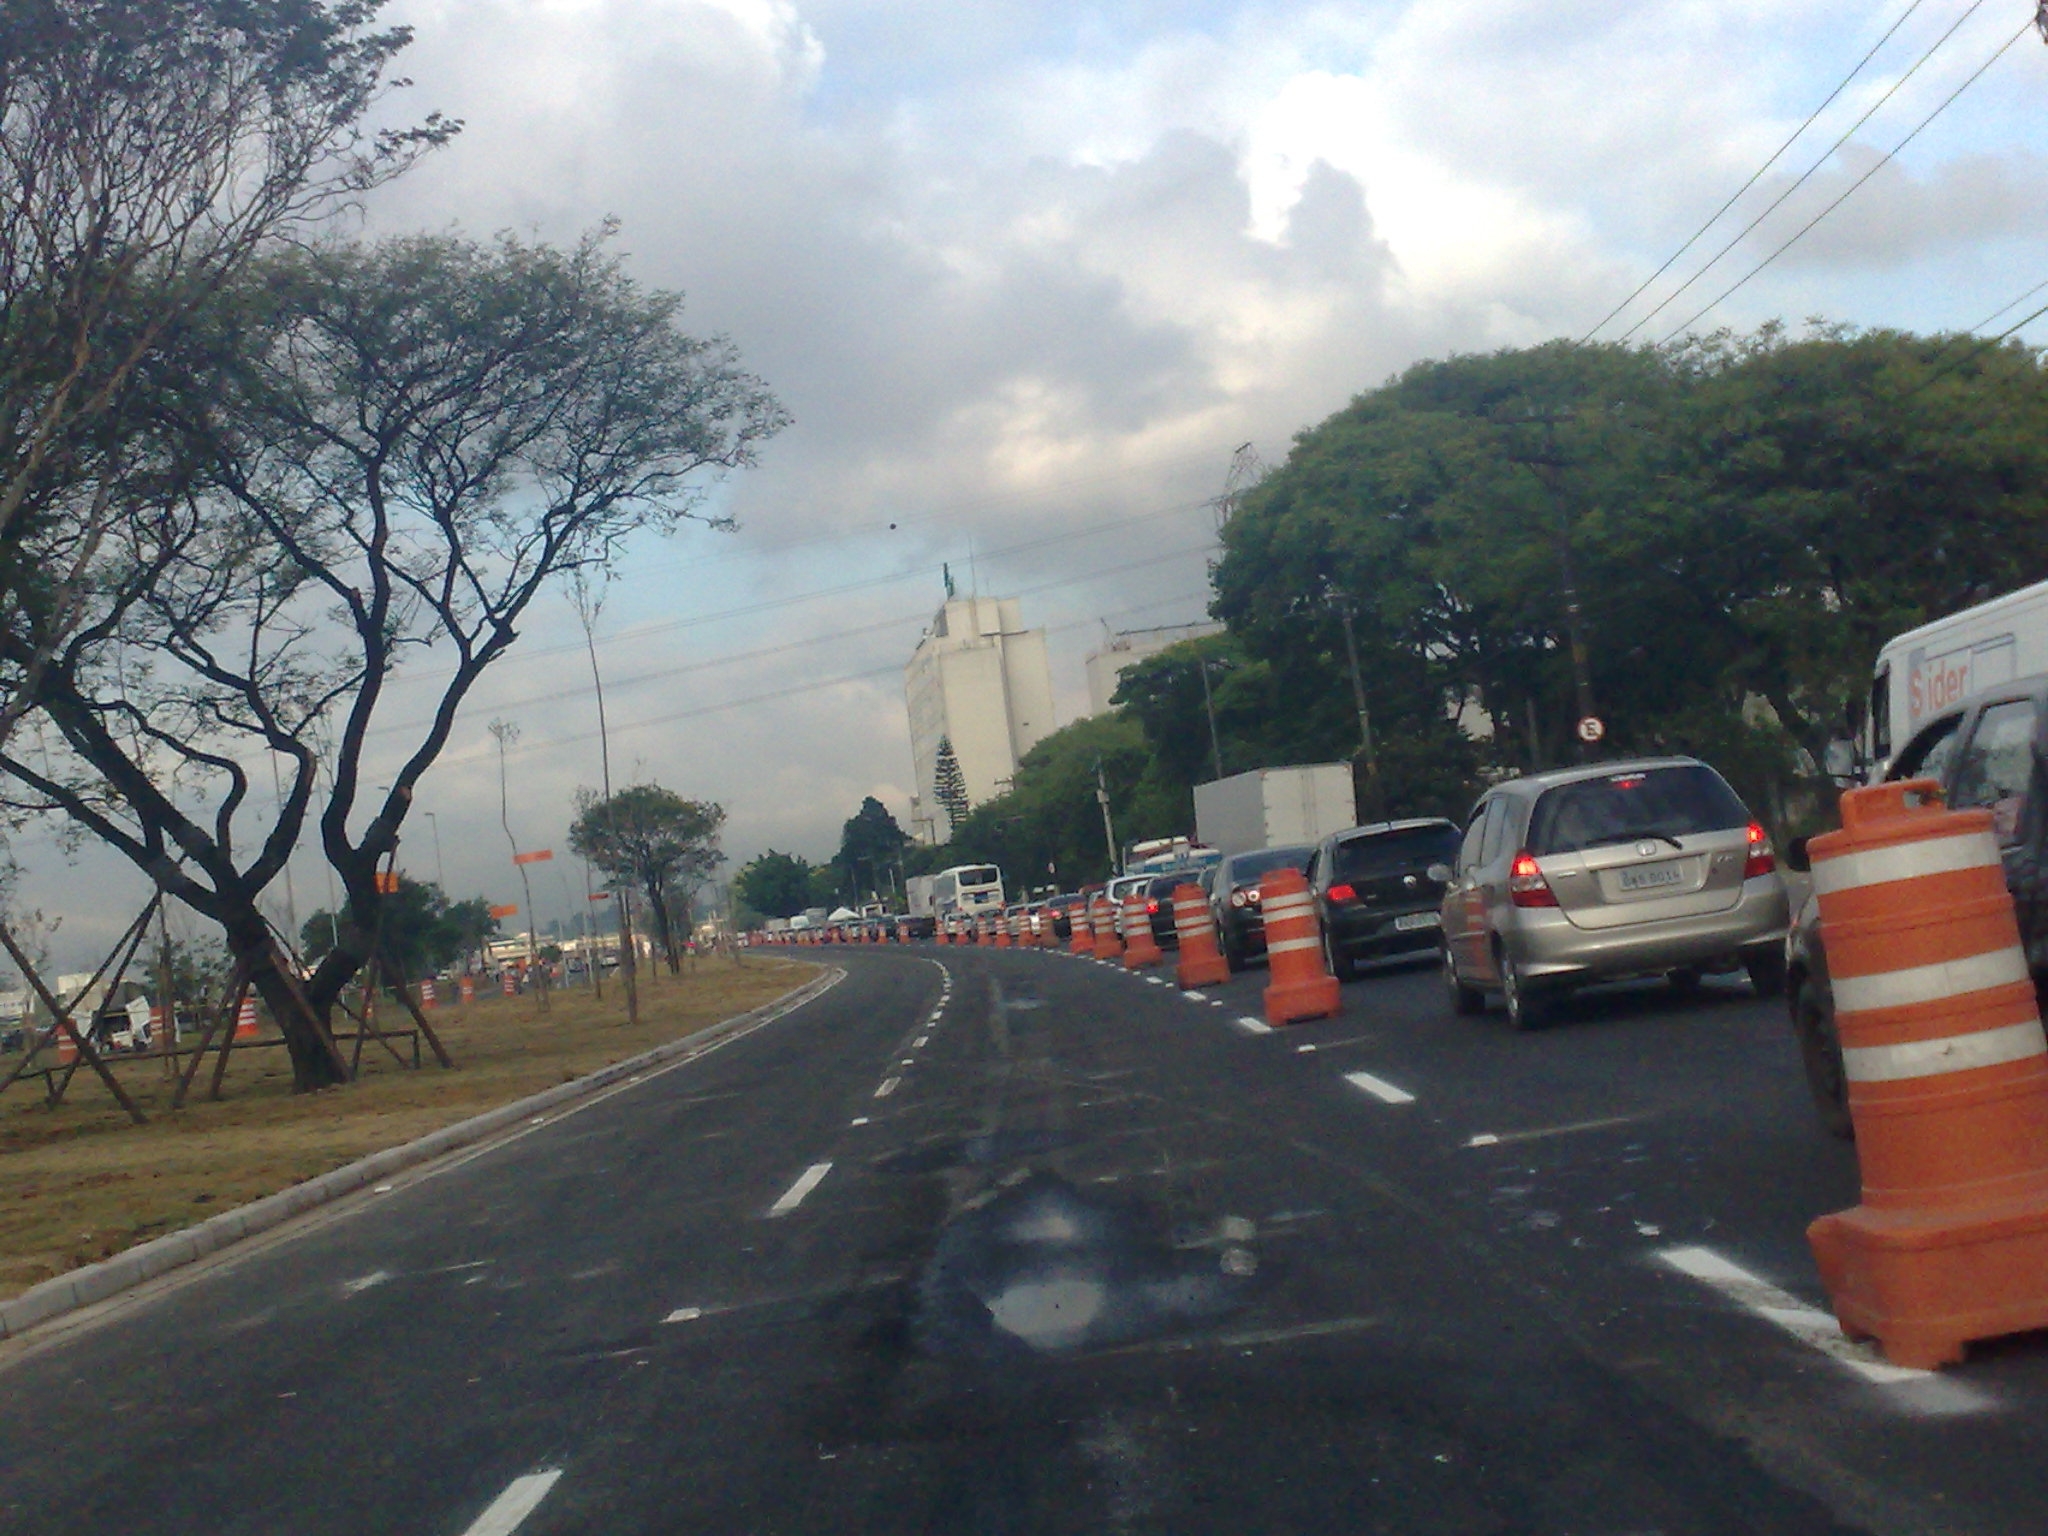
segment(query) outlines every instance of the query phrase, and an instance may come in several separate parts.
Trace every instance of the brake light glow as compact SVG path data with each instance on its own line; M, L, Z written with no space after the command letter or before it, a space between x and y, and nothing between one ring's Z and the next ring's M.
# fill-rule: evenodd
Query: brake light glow
M1357 900L1357 895L1354 887L1348 883L1340 883L1330 887L1327 894L1330 900L1338 902L1349 902Z
M1159 910L1159 901L1155 898L1148 898L1146 911L1147 910L1148 915L1156 914Z
M1752 822L1748 827L1748 848L1743 874L1745 880L1771 874L1776 868L1774 848L1764 827L1759 823Z
M1518 853L1511 867L1509 882L1510 899L1514 906L1524 908L1556 908L1558 904L1555 894L1548 884L1534 856L1526 851Z

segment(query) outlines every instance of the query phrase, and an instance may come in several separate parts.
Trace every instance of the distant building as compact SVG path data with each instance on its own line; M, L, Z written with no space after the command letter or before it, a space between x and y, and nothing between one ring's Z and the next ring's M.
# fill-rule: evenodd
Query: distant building
M913 835L933 843L951 834L943 818L937 780L941 741L949 743L971 806L1006 790L1022 754L1055 727L1049 662L1044 631L1023 629L1020 602L1015 598L949 597L935 616L906 669L905 682L918 807L913 816Z
M1205 620L1197 623L1115 632L1104 645L1086 658L1085 665L1091 715L1106 713L1112 708L1112 699L1123 672L1137 663L1181 642L1220 633L1224 626Z

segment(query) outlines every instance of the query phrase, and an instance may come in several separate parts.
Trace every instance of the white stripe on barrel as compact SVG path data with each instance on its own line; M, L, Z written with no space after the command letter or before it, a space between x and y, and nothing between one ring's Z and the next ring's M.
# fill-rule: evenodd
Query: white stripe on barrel
M2038 1019L1957 1036L1907 1042L1893 1045L1843 1048L1844 1073L1849 1081L1865 1083L1902 1081L2012 1063L2048 1054L2048 1040Z
M1975 830L1946 836L1856 851L1813 861L1812 880L1816 893L1827 895L1862 887L1977 868L2001 866L2001 856L1995 839L1990 830Z
M1940 962L1858 976L1837 976L1832 980L1837 1013L1850 1013L1931 1003L2030 980L2030 973L2024 952L2016 946Z
M1267 946L1269 954L1281 954L1305 951L1320 951L1320 942L1313 938L1295 938L1269 941Z
M1284 918L1308 915L1314 911L1314 899L1306 894L1290 894L1267 899L1263 906L1265 918L1269 923L1276 918Z

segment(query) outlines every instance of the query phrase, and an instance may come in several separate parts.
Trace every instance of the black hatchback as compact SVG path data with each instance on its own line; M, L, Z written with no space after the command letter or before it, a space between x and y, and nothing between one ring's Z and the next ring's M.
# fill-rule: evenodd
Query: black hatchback
M1438 949L1445 882L1440 877L1456 857L1461 832L1449 819L1433 818L1369 824L1331 835L1319 845L1306 870L1321 924L1325 959L1332 975L1345 982L1356 978L1360 960L1388 958Z

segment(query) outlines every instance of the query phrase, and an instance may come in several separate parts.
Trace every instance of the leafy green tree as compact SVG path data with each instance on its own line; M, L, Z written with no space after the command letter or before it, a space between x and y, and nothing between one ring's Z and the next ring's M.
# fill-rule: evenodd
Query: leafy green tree
M839 872L841 888L858 893L877 893L888 888L908 838L887 808L874 796L866 796L856 814L843 824L841 846L833 861Z
M644 894L655 925L655 934L673 973L680 970L682 944L690 929L690 897L725 858L717 843L727 813L717 803L691 800L652 782L619 790L608 798L587 788L577 793L578 812L568 832L571 848L606 877L613 888L629 884Z
M440 972L482 946L498 925L488 914L489 903L482 897L451 903L435 883L416 881L401 871L396 892L387 894L382 904L381 949L403 980L416 980ZM324 909L315 912L300 928L301 951L309 963L316 964L332 950L334 935L357 918L345 909L337 916Z
M93 587L82 627L28 692L47 729L35 755L0 752L17 804L55 815L112 847L221 928L282 1027L301 1090L333 1085L347 1075L326 1020L364 958L379 898L374 879L476 681L514 642L531 601L565 570L603 562L630 535L702 516L703 479L745 464L787 417L726 340L685 334L677 295L645 290L627 275L600 231L569 252L503 238L484 245L443 234L301 245L252 267L165 363L152 407L201 473L175 497L150 501L124 530L120 561ZM348 897L338 942L301 989L285 980L259 902L310 821ZM34 641L0 627L0 666L34 672ZM263 757L279 770L281 795L251 796L248 775ZM367 742L397 765L373 791L362 764ZM390 686L411 669L431 679L427 696Z
M769 917L788 918L799 914L811 904L812 865L799 856L779 852L771 848L738 869L733 881L735 893L747 906Z

